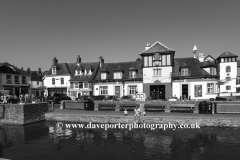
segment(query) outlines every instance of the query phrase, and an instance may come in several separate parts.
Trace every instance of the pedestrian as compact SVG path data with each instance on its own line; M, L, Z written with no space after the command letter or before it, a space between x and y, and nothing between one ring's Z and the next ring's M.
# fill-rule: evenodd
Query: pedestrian
M124 116L127 116L128 113L126 109L124 111Z

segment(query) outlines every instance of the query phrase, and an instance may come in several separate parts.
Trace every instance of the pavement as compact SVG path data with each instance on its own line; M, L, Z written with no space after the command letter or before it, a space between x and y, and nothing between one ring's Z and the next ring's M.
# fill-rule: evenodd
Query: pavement
M115 116L119 117L120 116L124 116L123 111L111 111L105 110L93 111L89 111L73 109L60 109L56 106L53 110L50 106L49 111L49 112L45 114L58 115L67 115L65 116L71 115L75 115L79 114L80 115L99 116ZM183 113L177 112L173 113L157 112L146 112L146 116L156 117L154 116L161 117L167 117L184 118L188 118L186 117L193 118L240 118L240 114L206 114L188 113ZM134 112L132 111L128 111L128 116L134 116Z

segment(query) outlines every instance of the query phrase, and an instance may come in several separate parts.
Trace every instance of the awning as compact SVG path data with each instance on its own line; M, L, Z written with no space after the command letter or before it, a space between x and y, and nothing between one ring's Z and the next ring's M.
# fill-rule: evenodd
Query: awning
M8 90L0 90L0 94L10 94L10 91Z

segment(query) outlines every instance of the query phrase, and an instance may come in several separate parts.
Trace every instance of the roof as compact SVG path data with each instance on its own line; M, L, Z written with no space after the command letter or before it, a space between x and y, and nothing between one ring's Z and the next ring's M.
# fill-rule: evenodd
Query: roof
M217 67L217 65L215 61L203 61L205 62L201 62L201 67L204 68L213 67Z
M38 71L32 71L31 74L31 81L42 81L42 72L39 76Z
M69 65L66 63L58 63L57 65L58 67L56 69L56 74L52 74L52 67L51 67L46 75L46 76L51 75L61 75L70 74L71 76L71 73Z
M24 70L20 69L13 65L8 63L9 62L2 62L4 63L0 63L0 67L1 67L0 71L4 73L10 73L15 74L28 75Z
M227 51L223 52L217 59L219 58L232 57L238 57L238 56L234 54Z
M204 59L204 61L210 61L208 60L214 61L215 60L211 55L207 55Z
M211 76L210 74L203 69L201 68L202 64L198 59L191 57L188 58L175 58L174 61L173 73L173 77L180 77L181 75L181 67L186 66L188 66L189 71L188 69L189 76L186 77L200 77L209 76L207 75Z
M152 46L148 47L150 48L140 53L140 55L143 54L150 54L158 52L175 52L175 51L169 48L161 43L157 41L158 42L155 42Z
M134 67L136 70L136 79L140 79L142 80L143 73L142 68L142 61L133 61L131 62L127 62L109 63L105 63L102 68L99 68L99 70L96 76L95 80L97 81L101 81L101 74L102 70L107 70L108 72L106 80L114 80L114 72L118 72L120 67L123 72L122 79L120 80L131 80L131 78L129 78L129 71L133 71L132 70Z
M69 64L70 68L71 68L71 72L72 76L70 80L68 81L78 81L82 82L87 81L92 81L95 77L99 67L99 62L87 62L85 63L81 63L78 65L77 63L73 63ZM75 75L75 70L79 70L77 71L83 70L87 70L87 71L91 70L92 74L84 75L86 74L80 75Z

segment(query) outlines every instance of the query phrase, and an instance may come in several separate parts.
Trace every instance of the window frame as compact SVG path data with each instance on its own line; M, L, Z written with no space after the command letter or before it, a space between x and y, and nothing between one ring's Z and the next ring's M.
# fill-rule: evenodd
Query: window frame
M231 86L229 85L227 85L226 88L226 90L231 90Z
M214 92L214 83L207 83L207 94L213 94ZM208 86L208 85L212 85L213 86ZM211 91L212 88L212 93ZM209 91L209 89L210 89L210 90Z
M12 84L12 75L6 75L6 84Z
M136 71L129 71L129 78L136 78Z
M107 76L107 73L105 72L103 73L101 73L101 80L106 80Z
M22 84L27 84L26 77L27 76L22 76Z
M20 84L19 77L18 75L14 75L14 84Z
M162 76L162 68L153 68L153 76L156 77ZM159 73L160 73L160 74L159 75Z
M128 94L133 95L135 95L137 91L137 85L129 85L128 88Z
M56 83L55 80L56 82L55 78L52 78L52 85L56 85Z
M122 72L114 72L113 74L113 78L116 79L122 79ZM119 77L118 75L119 73Z
M56 74L56 67L52 67L52 74Z
M100 86L99 89L99 95L108 95L108 86Z
M181 76L189 76L189 68L181 68Z
M231 68L228 64L228 66L226 66L226 72L229 73L231 72Z
M64 85L64 78L60 78L61 84L62 85Z

